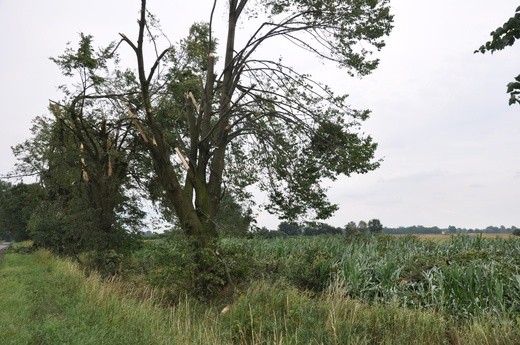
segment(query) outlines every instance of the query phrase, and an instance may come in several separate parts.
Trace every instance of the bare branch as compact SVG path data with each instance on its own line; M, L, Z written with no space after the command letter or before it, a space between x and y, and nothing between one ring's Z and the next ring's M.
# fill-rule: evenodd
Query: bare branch
M122 38L122 41L126 42L134 51L135 52L137 52L137 46L125 35L121 33L119 34Z
M166 48L157 58L155 62L150 71L149 75L147 79L147 83L150 84L154 74L161 61L168 52L171 51L172 48L170 47L168 48Z

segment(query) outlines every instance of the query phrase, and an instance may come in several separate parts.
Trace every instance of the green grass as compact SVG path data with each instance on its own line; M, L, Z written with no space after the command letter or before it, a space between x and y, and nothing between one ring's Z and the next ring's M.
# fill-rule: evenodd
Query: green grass
M0 264L0 275L1 279L0 292L0 328L2 332L1 343L17 345L26 344L176 344L198 343L219 344L218 331L212 328L211 324L204 322L207 312L203 307L192 303L186 303L169 310L160 308L147 301L138 301L127 298L121 292L125 290L116 282L102 282L96 275L86 278L77 266L67 261L58 260L47 252L39 251L32 254L6 254Z
M174 281L178 268L167 268L181 262L176 253L180 245L154 241L145 247L126 263L125 279L102 280L98 275L87 276L75 263L55 257L46 251L15 253L17 247L0 260L0 316L1 344L337 344L517 344L520 337L520 312L516 293L520 290L518 271L520 241L454 237L449 241L435 243L409 238L360 238L348 240L338 237L320 237L270 240L223 240L222 250L229 255L227 264L234 277L244 276L235 295L203 304L183 295L169 300L167 284L172 279L174 288L183 284ZM149 287L151 282L159 282L160 288ZM225 314L219 311L228 303ZM446 256L451 259L450 266L445 261Z

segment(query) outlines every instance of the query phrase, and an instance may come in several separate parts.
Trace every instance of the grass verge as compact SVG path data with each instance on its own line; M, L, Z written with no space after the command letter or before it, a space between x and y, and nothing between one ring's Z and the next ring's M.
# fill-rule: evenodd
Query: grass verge
M39 251L32 254L6 254L0 264L0 328L2 332L1 343L17 345L24 344L167 344L219 344L219 333L214 324L205 320L211 320L210 311L193 302L179 304L176 308L165 309L155 306L149 301L136 301L122 295L123 287L117 282L104 282L93 274L86 278L81 270L71 262L59 260L46 251Z

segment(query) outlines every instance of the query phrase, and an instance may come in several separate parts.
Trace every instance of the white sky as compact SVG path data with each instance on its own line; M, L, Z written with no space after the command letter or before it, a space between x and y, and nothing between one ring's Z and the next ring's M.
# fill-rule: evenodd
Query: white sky
M520 226L520 106L507 106L506 84L520 73L520 43L494 55L472 53L489 38L489 33L508 19L519 4L510 0L393 0L392 7L395 18L395 27L380 55L381 65L373 74L360 80L349 78L346 73L322 65L313 59L299 60L298 67L303 66L319 80L331 85L339 93L349 93L352 107L372 109L373 113L364 128L379 144L378 157L384 158L381 168L369 174L340 179L331 185L329 197L340 205L340 210L327 222L338 227L352 221L379 218L386 227L417 225L446 227L450 225L469 228L481 228L491 225ZM119 31L135 38L139 0L45 0L0 0L0 99L2 124L0 128L0 174L8 174L15 162L10 147L28 138L32 118L46 112L48 100L59 98L56 88L63 81L58 70L48 58L63 53L66 42L77 42L79 31L94 35L95 44L102 45L117 39ZM188 26L194 21L208 20L211 1L149 0L149 9L157 15L171 41L177 41L186 35ZM261 215L258 223L274 229L279 222L273 217ZM291 56L291 48L276 53ZM221 21L225 17L220 10L215 18ZM240 30L247 32L245 24Z

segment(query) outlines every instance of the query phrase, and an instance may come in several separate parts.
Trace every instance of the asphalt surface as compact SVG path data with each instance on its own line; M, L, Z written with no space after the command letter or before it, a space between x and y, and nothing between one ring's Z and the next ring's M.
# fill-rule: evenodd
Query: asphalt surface
M10 245L12 243L8 242L1 242L0 245L0 260L1 260L6 250Z
M0 243L0 251L1 251L8 248L9 247L11 243L9 242L4 242Z

